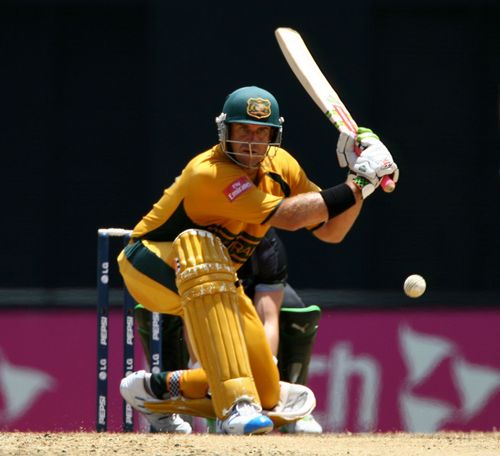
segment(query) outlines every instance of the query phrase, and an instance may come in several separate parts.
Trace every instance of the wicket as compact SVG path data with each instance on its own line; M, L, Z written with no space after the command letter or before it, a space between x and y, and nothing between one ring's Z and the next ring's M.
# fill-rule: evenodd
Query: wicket
M109 314L110 302L109 298L110 264L109 258L110 252L110 238L123 238L123 246L128 244L132 231L121 228L99 228L98 232L97 249L97 407L96 428L97 432L106 432L108 422L108 377L109 355ZM123 376L127 376L134 371L134 308L136 303L123 285ZM151 352L150 364L152 372L159 372L161 368L161 326L162 322L161 315L153 312L151 319L151 338L150 342ZM134 415L132 407L123 400L122 426L123 432L132 432L134 428Z

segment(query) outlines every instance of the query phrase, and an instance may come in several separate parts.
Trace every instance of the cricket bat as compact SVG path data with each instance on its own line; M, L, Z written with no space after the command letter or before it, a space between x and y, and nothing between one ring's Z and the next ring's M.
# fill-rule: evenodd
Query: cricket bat
M325 77L312 56L299 33L291 28L282 27L275 30L275 35L282 52L295 75L313 100L339 132L349 132L357 133L358 126L334 89ZM389 176L384 176L381 182L381 186L384 191L388 193L392 192L395 188L396 184Z

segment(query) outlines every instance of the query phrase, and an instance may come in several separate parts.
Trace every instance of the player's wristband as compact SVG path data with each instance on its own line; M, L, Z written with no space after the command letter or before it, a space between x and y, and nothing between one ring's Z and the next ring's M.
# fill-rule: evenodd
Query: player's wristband
M356 200L352 190L347 184L344 183L321 191L320 193L324 200L327 207L328 213L330 219L344 212L355 204Z

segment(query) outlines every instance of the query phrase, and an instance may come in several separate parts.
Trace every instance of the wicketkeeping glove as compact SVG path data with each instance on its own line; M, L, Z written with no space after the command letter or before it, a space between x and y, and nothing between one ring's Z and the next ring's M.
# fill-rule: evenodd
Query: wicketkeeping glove
M363 181L364 185L359 185L362 190L363 197L365 198L373 192L380 184L381 178L386 175L392 175L392 179L397 182L399 175L399 171L389 151L372 130L360 127L357 132L357 137L352 133L341 133L337 145L337 155L340 167L349 167L350 171L356 176L366 179L368 183L364 182L362 179L354 180L355 183ZM360 151L359 156L355 151Z

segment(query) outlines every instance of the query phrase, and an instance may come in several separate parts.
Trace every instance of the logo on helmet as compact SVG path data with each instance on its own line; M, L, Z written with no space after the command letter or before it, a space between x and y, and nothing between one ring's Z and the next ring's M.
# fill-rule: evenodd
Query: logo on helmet
M259 98L249 98L247 101L247 113L248 115L257 119L263 119L267 118L271 116L271 101L267 99Z

